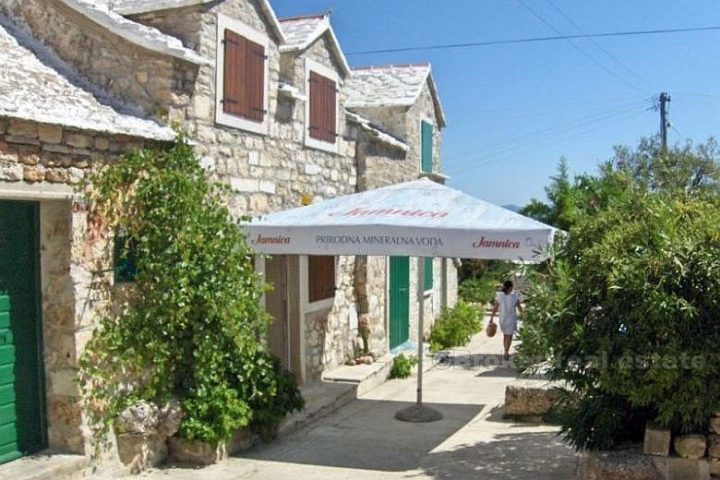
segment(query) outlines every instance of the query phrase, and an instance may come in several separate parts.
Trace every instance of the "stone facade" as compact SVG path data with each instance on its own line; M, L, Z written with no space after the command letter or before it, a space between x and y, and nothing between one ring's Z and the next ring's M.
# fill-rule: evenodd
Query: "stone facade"
M346 92L343 85L350 74L335 49L333 36L328 31L300 50L282 51L279 27L256 0L227 0L136 15L131 20L179 39L196 57L180 58L154 50L109 29L60 0L13 0L0 4L0 12L24 24L35 39L44 44L82 78L82 87L112 98L116 110L184 126L210 176L232 187L228 205L235 216L263 214L354 192L418 178L420 174L420 121L429 120L440 128L430 84L424 86L415 104L408 107L373 107L357 111L385 131L380 138L348 119L345 113ZM140 138L9 118L0 115L0 198L22 198L40 201L41 264L49 438L51 447L78 453L89 453L89 436L82 416L80 394L75 383L79 357L91 334L97 313L108 306L112 260L107 239L87 217L86 206L72 190L95 166L119 158L122 153L150 143ZM307 259L295 259L286 277L294 282L287 314L300 333L298 379L307 381L320 380L323 372L346 362L359 341L357 329L351 323L352 313L369 315L371 328L370 348L376 356L388 353L388 260L384 257L342 257L336 259L336 294L331 300L311 303L307 300ZM265 79L267 100L267 132L260 134L218 122L216 72L218 16L230 18L267 37L267 75ZM333 150L306 146L308 87L306 79L308 62L315 62L335 74L338 81L337 149ZM427 329L442 307L453 305L456 297L456 273L451 261L434 259L434 289L425 295ZM417 263L411 262L410 319L417 319ZM434 172L440 172L440 129L436 127L433 146ZM134 442L127 455L140 454ZM288 84L295 93L289 94L280 86ZM411 324L413 339L417 329Z
M75 188L98 165L118 158L122 152L143 146L143 139L81 131L60 126L0 117L0 199L39 202L39 212L41 308L43 334L48 443L51 448L80 454L90 453L89 439L83 416L81 396L76 383L80 356L86 343L91 337L97 313L107 306L111 276L108 272L112 262L104 232L88 221L85 203L77 196Z

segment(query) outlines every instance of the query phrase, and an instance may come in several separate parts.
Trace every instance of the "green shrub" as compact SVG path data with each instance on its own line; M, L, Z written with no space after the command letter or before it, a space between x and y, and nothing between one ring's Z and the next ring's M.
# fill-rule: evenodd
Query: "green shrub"
M481 278L471 278L464 281L458 286L458 295L463 301L481 304L489 303L493 301L496 293L496 286L499 282L492 278L483 277Z
M434 324L429 338L432 350L436 351L464 345L470 341L471 336L478 332L482 329L482 322L481 313L478 308L463 301L459 301L452 309L444 309Z
M401 353L394 357L392 366L390 374L390 378L406 378L410 376L412 368L418 363L418 359L412 355L407 357Z
M82 358L82 383L91 415L106 428L123 408L140 400L162 403L171 397L179 398L184 414L179 433L182 437L214 443L230 438L236 429L250 425L261 431L272 430L286 413L302 407L303 401L293 379L268 352L265 343L269 317L259 306L264 287L252 264L252 253L246 243L245 235L225 207L225 189L208 181L190 147L181 136L172 147L164 150L144 150L130 154L100 170L93 178L88 188L92 207L90 214L95 224L121 231L133 248L137 271L130 302L103 317Z
M564 405L563 431L567 440L577 448L605 448L629 437L638 440L642 430L634 427L652 419L676 432L704 431L708 419L720 404L720 382L716 381L720 365L717 347L720 343L720 330L717 318L720 299L720 200L717 196L695 197L675 192L671 195L658 193L633 194L596 213L579 217L566 242L558 247L555 259L545 276L535 276L528 292L519 355L525 366L537 363L537 359L550 359L548 374L553 379L567 382L578 400Z

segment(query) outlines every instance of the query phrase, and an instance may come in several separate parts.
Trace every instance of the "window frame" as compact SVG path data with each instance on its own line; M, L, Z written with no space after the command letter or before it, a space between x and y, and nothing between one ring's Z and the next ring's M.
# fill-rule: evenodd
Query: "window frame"
M218 13L217 20L216 60L215 123L267 136L268 131L270 114L269 109L269 58L264 61L263 106L265 112L262 123L236 115L224 112L223 105L225 72L224 67L225 46L223 42L226 29L262 46L265 51L265 55L269 57L270 51L270 40L268 35L252 28L240 21Z
M304 137L304 142L305 146L311 148L337 154L339 150L341 118L340 115L340 77L336 71L312 59L305 58L305 69L304 82L306 95L305 108ZM310 134L310 106L312 101L310 93L310 74L311 72L329 79L335 82L336 87L335 104L335 129L336 137L333 143L314 138Z

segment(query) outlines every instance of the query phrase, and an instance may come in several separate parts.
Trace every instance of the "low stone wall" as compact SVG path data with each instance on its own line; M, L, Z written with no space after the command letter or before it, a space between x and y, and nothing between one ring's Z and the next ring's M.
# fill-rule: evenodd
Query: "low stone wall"
M560 391L557 384L543 381L527 380L518 380L506 386L505 397L505 415L513 418L532 420L541 420L550 413L555 402L560 397Z

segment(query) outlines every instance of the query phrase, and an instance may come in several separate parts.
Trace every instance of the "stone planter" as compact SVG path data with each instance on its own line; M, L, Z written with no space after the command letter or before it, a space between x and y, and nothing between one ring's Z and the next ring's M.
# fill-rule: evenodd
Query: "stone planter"
M244 428L237 431L231 440L214 445L207 442L192 440L188 440L177 437L171 437L168 439L169 461L180 464L207 465L218 463L227 459L230 455L249 448L256 442L257 438L248 428Z
M168 455L168 448L166 442L166 437L158 434L148 434L144 435L130 434L117 434L116 437L119 460L129 469L130 473L135 474L139 473L147 469L158 465L164 462Z

